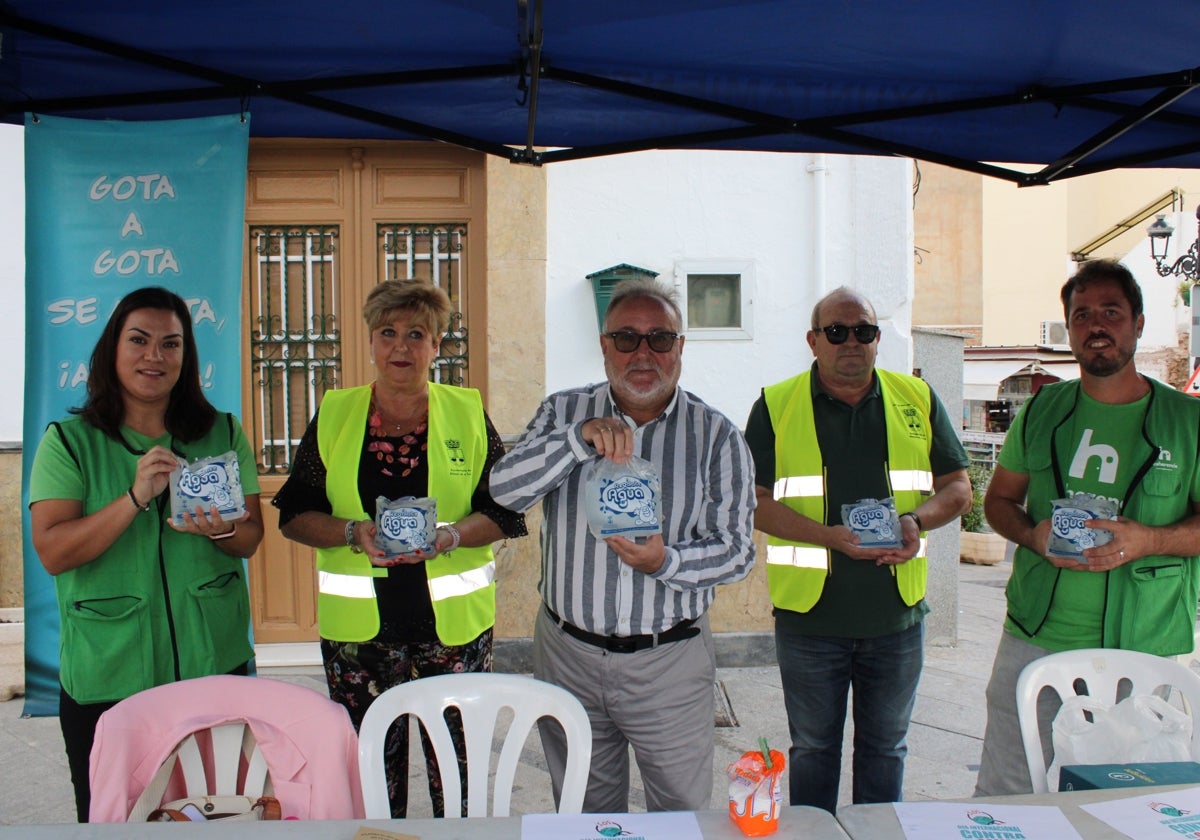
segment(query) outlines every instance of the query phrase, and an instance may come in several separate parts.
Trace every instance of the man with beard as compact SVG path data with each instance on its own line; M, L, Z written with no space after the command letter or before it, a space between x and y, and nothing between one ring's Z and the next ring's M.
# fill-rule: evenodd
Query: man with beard
M790 804L815 806L833 812L837 806L848 692L853 688L854 716L853 803L891 802L901 800L907 734L922 666L927 569L923 533L947 524L969 509L972 496L966 470L968 459L944 407L929 386L919 378L875 368L879 331L874 308L862 295L843 286L816 303L806 340L816 359L811 369L766 389L750 411L746 434L756 465L758 504L755 526L769 535L767 577L775 618L775 642L791 738L789 769ZM892 497L899 512L901 546L896 548L866 547L842 520L842 504Z
M1144 323L1142 294L1130 271L1115 261L1099 260L1084 263L1061 291L1072 351L1081 368L1081 380L1045 386L1025 404L1009 431L985 499L985 514L993 529L1018 545L1007 591L1008 614L987 691L988 720L975 795L1025 794L1032 790L1016 714L1015 684L1023 667L1050 652L1088 648L1123 648L1167 656L1191 651L1200 578L1196 563L1200 548L1200 476L1196 447L1200 430L1200 401L1137 373L1133 358ZM1117 520L1087 520L1086 527L1111 533L1111 542L1084 549L1082 558L1064 558L1048 552L1053 501L1085 493L1105 497L1119 505ZM1059 701L1047 696L1037 707L1042 733L1048 733Z
M753 565L752 513L755 506L753 467L744 439L732 422L678 385L683 345L680 310L671 291L650 281L625 281L613 291L600 341L608 381L553 394L543 401L520 441L494 466L489 487L497 502L520 512L543 500L541 604L535 624L534 676L569 689L588 709L594 739L584 812L628 812L629 749L632 745L644 783L648 811L708 809L713 781L715 663L707 613L717 586L745 578ZM620 535L598 540L590 531L585 510L586 465L601 458L626 465L634 455L650 463L661 481L662 533L634 540ZM557 802L565 765L565 747L560 728L552 722L539 724Z

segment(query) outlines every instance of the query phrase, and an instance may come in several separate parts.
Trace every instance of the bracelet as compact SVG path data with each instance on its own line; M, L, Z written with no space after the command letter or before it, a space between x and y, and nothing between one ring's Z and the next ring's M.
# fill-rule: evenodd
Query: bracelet
M907 516L911 517L917 526L919 532L924 531L923 525L921 520L919 516L913 511L908 511L900 516Z
M237 524L235 521L231 530L217 534L210 534L209 536L210 540L221 540L233 537L237 531Z
M356 520L351 519L346 522L344 534L346 546L354 553L362 553L363 549L359 545L355 543L355 528L357 524Z
M446 530L450 535L452 540L451 545L447 548L442 550L442 554L451 552L459 547L461 540L461 534L455 526L450 524L439 525L437 530Z
M141 512L148 512L150 509L150 505L149 500L147 503L143 504L139 502L134 494L132 485L128 490L128 497L136 508Z

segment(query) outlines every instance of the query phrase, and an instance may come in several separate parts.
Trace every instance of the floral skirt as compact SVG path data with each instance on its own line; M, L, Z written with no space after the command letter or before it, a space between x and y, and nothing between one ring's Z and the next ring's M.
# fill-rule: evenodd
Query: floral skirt
M489 629L472 641L463 646L447 646L438 642L338 642L322 638L321 649L330 697L346 708L357 731L368 707L375 698L390 687L423 677L466 672L491 672L493 667L493 631ZM408 718L404 718L389 730L385 747L385 764L392 818L404 818L407 813L409 736ZM437 762L425 729L421 727L421 740L426 761L433 812L438 818L444 815L443 794ZM467 790L466 758L461 719L455 708L447 711L447 721L458 756L464 818L466 814Z

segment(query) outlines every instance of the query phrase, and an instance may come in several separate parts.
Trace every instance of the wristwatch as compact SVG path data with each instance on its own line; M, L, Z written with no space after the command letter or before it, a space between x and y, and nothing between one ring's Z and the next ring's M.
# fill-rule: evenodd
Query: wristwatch
M907 511L899 516L907 516L911 517L918 528L919 533L924 530L920 517L913 511Z

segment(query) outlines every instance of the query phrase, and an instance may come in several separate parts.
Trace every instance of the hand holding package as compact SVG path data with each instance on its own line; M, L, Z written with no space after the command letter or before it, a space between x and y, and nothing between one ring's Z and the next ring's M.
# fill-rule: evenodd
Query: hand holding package
M626 464L618 464L607 458L596 458L584 467L584 503L590 531L598 540L614 536L633 538L661 533L661 488L659 475L651 463L633 456Z
M416 550L431 551L435 540L437 508L436 500L432 498L407 496L392 500L379 495L376 502L376 545L389 556L413 554Z
M866 548L898 548L902 546L902 532L894 500L891 496L881 500L870 498L862 499L850 504L843 504L841 508L843 522L860 540L860 546Z
M169 479L172 521L178 526L184 526L183 513L195 514L197 505L207 514L214 505L225 521L241 519L247 512L237 456L233 450L219 455L202 458L190 464L181 461L179 466L171 472Z

